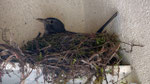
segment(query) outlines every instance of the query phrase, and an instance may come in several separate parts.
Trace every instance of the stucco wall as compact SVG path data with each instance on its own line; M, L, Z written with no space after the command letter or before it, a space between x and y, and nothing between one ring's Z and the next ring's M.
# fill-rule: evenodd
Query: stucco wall
M89 32L89 33L97 31L107 20L108 19L116 12L116 9L119 13L118 16L113 23L112 22L109 26L112 31L118 34L121 40L127 42L131 42L145 45L143 48L139 47L134 47L133 52L131 53L125 53L125 57L124 58L132 65L136 72L141 82L141 84L149 84L150 82L150 49L150 41L149 37L150 31L149 26L150 28L150 0L0 0L0 27L5 28L9 28L14 33L13 36L16 42L17 41L20 45L25 39L25 41L30 40L35 37L38 33L39 31L43 31L43 25L35 20L36 18L43 17L43 18L50 17L56 17L63 21L66 27L66 29L71 31L78 32ZM128 46L123 46L126 47L130 47Z
M111 32L115 32L119 36L121 40L130 43L141 44L145 46L143 47L134 47L132 53L124 53L124 61L125 61L131 64L137 75L137 79L138 81L138 77L141 84L150 84L150 60L150 41L149 37L150 31L149 26L150 28L150 0L84 0L85 21L86 27L90 30L86 30L89 32L90 31L95 32L105 21L106 23L106 19L110 18L111 15L117 10L119 13L117 18L110 24L108 28L111 29ZM123 46L123 47L128 48L130 48L130 46L124 45Z
M137 44L142 44L145 46L142 48L138 47L134 47L133 52L125 55L127 57L124 57L128 60L135 70L141 82L141 84L150 84L150 64L150 41L149 37L150 33L150 0L110 0L114 5L119 12L119 15L116 21L116 23L118 24L114 25L114 29L118 34L123 41L136 43ZM129 47L128 45L127 47Z

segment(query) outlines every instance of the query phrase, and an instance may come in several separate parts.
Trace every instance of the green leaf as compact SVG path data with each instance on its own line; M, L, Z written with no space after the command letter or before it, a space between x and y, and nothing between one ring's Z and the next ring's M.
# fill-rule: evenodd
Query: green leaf
M38 61L41 61L43 58L42 52L40 52L38 59Z
M104 69L103 68L100 69L101 71L102 74L104 71Z
M73 64L75 64L76 60L77 59L73 59Z

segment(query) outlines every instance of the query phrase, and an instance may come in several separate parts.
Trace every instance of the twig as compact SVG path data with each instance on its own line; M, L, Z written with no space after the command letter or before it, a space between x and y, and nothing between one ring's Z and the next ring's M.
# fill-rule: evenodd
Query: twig
M22 73L23 77L20 82L20 84L22 84L22 81L23 83L25 79L32 73L33 69L31 71L24 76L24 72L23 75Z
M131 46L129 47L131 47L129 51L128 52L125 48L121 48L121 50L123 50L128 53L131 53L133 51L133 47L137 46L140 47L144 47L144 45L131 43L123 42L122 41L120 42L126 44Z
M5 43L9 44L10 42L11 41L7 39L6 31L7 32L10 30L6 28L0 28L2 32L2 39Z
M104 71L105 81L106 79L106 84L109 84L108 79L107 81L106 70L103 66Z
M39 51L45 50L51 47L51 45L48 46L38 50L41 50Z
M109 60L107 60L106 64L108 64L111 59L115 56L116 52L119 50L120 46L120 45L119 43L116 47L112 48L112 52L107 55L111 55L111 58L110 56Z

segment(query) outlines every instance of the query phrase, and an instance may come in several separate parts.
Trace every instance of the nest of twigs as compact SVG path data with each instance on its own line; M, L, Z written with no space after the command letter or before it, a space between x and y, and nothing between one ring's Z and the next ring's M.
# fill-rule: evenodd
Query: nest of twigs
M105 77L106 80L105 74L106 76L105 69L107 65L112 65L119 64L121 60L117 54L120 47L120 43L117 36L114 34L109 34L105 32L106 33L94 34L87 34L67 33L60 33L48 35L45 35L42 37L31 40L33 41L26 42L28 43L21 48L17 46L8 45L4 44L0 44L0 46L5 48L0 51L6 52L4 50L6 49L9 51L9 55L5 56L2 57L6 59L2 59L0 60L4 62L8 62L12 60L17 62L20 63L21 71L23 73L25 73L25 67L26 63L32 65L31 68L35 69L34 65L35 66L42 66L43 68L42 70L44 78L45 81L53 83L65 83L71 79L77 78L80 77L87 77L88 79L87 84L91 78L91 77L96 76L98 79L95 80L99 80L100 77ZM21 80L25 80L26 76ZM6 63L5 65L1 66L5 67Z

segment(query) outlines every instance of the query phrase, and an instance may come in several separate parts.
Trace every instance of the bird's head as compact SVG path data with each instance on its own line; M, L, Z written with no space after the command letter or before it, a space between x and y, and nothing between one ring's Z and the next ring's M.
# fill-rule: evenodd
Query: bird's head
M45 24L53 24L57 21L59 20L55 18L47 18L45 19L41 18L37 18L37 20Z
M64 27L64 25L61 21L56 18L48 18L44 19L40 18L37 18L37 20L43 23L44 23L45 27L45 34L50 34L57 33L61 33L66 31Z

